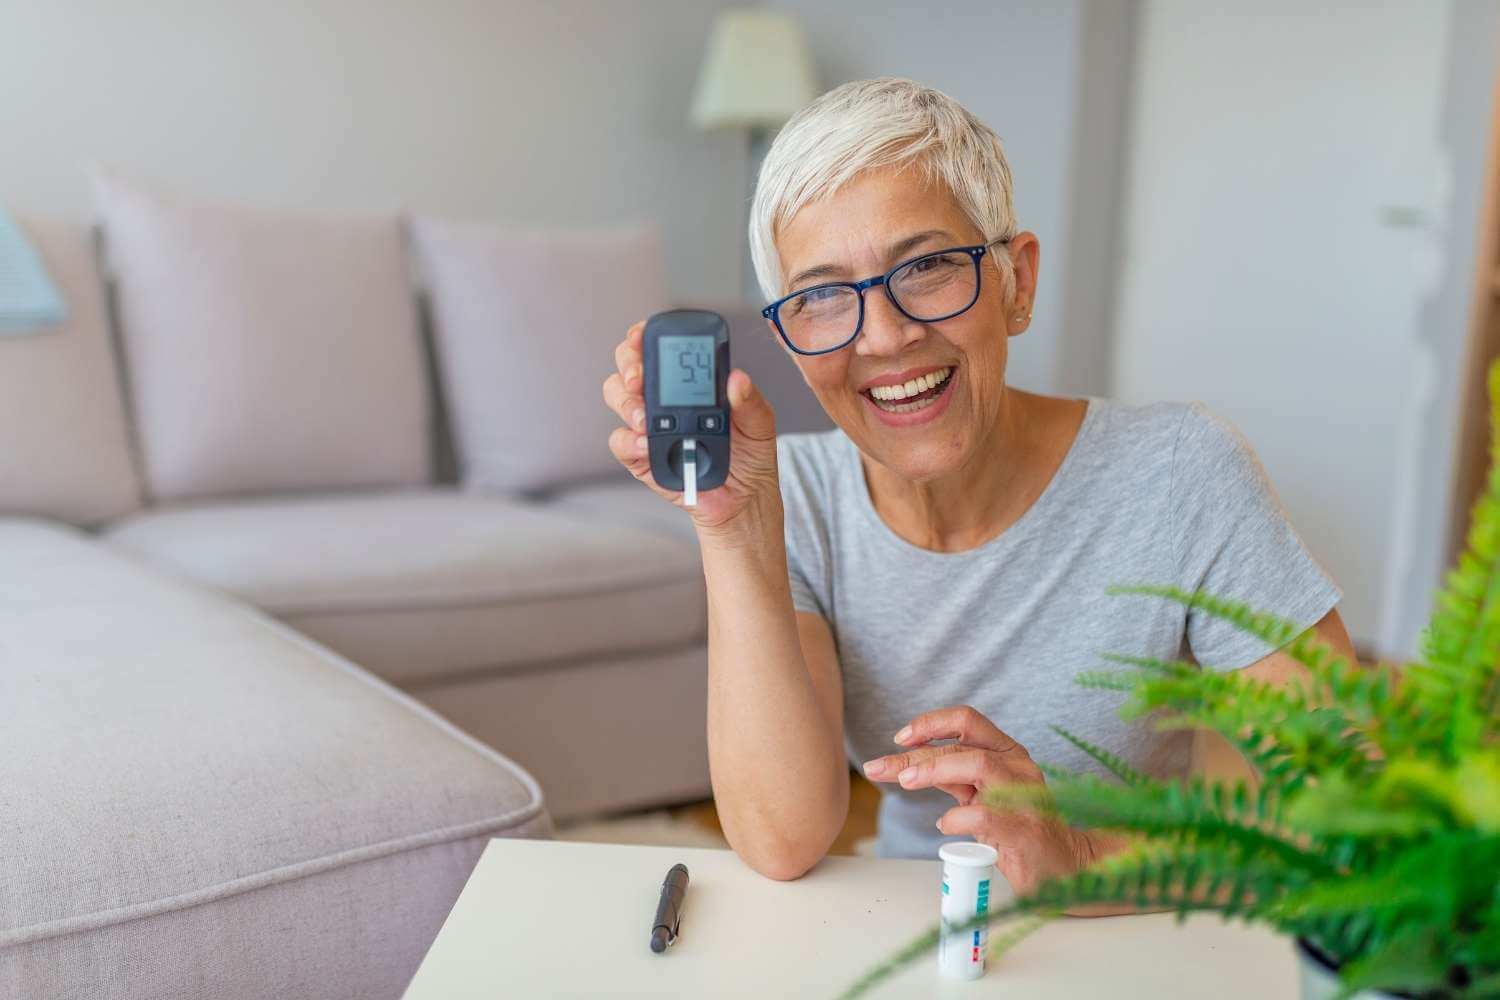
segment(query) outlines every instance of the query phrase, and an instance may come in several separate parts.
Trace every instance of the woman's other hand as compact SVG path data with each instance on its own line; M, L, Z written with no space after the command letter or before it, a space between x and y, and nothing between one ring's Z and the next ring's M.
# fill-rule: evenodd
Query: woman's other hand
M775 418L772 408L742 369L734 369L728 377L728 393L731 412L731 456L729 472L722 487L699 492L697 506L688 510L701 532L731 534L761 500L780 504L776 462ZM643 380L642 347L645 320L632 325L615 351L616 371L606 378L602 388L604 401L625 424L611 432L608 444L615 457L636 478L659 495L681 507L683 493L661 488L652 477L647 449Z
M909 750L872 759L863 766L871 781L894 782L909 790L936 787L953 796L958 803L938 820L938 828L944 835L967 835L998 850L998 867L1016 893L1024 895L1049 878L1077 871L1093 861L1099 849L1090 835L1051 817L1029 812L999 812L983 804L983 792L991 787L1021 784L1045 784L1042 773L1025 748L971 706L955 706L920 714L896 735L895 741ZM959 742L928 747L930 740L955 739Z

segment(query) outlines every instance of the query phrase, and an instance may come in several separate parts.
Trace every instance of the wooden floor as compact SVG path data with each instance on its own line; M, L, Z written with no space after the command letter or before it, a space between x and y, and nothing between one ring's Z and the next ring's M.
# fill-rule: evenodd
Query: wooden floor
M876 819L880 795L878 789L864 777L850 771L850 802L848 820L828 852L833 855L854 855L854 844L861 839L873 837L876 832ZM704 802L687 805L671 810L674 817L691 822L722 837L723 833L712 799Z

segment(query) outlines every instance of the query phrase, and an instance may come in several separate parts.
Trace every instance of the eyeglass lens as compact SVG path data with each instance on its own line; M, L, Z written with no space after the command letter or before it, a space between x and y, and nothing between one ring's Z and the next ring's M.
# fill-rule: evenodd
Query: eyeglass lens
M891 275L888 285L891 295L904 312L917 321L934 321L947 318L968 308L977 298L979 274L976 260L970 253L959 251L928 255L911 261ZM805 351L831 350L850 340L857 332L860 311L859 294L852 286L831 286L811 289L782 303L779 312L781 327L794 346Z

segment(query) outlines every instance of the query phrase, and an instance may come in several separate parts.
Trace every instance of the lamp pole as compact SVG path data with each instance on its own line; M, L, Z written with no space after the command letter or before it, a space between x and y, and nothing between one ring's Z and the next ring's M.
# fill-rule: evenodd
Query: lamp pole
M818 94L811 56L800 25L791 14L759 8L741 8L721 12L712 29L692 101L691 118L697 127L743 129L747 132L748 184L741 217L745 223L742 233L748 234L749 214L759 169L769 147L773 128L778 128ZM748 252L742 253L741 296L747 303L760 300L760 293ZM742 235L742 249L748 240Z

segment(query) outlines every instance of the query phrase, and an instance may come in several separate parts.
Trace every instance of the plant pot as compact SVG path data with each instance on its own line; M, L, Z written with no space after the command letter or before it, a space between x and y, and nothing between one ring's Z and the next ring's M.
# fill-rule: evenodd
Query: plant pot
M1322 951L1304 939L1298 938L1295 943L1298 960L1302 1000L1330 1000L1339 995L1339 981L1336 968ZM1402 1000L1397 995L1380 991L1362 990L1352 995L1351 1000Z

